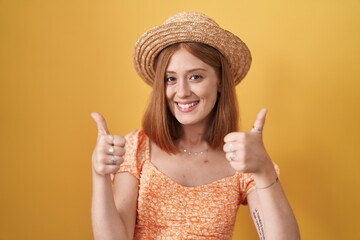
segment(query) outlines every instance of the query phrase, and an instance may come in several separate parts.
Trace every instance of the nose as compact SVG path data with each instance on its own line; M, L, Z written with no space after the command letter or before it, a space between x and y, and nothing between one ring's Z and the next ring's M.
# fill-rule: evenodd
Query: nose
M177 90L176 94L179 98L183 98L187 97L191 95L191 91L189 83L186 79L181 79L183 80L178 81L177 87L176 91Z

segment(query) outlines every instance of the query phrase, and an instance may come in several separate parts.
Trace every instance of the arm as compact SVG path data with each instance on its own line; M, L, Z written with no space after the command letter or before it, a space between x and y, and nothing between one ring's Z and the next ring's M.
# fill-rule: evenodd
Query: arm
M125 140L123 137L110 135L106 125L105 119L99 113L93 113L92 116L97 123L98 131L98 139L92 157L92 178L93 182L92 203L92 221L94 237L97 240L108 240L133 239L134 230L136 215L136 208L138 189L138 179L129 173L116 173L112 183L110 175L117 172L124 160L123 156L125 152Z
M109 175L104 176L100 176L93 172L93 183L92 206L92 221L94 237L96 239L103 240L112 239L116 240L123 239L133 239L136 215L136 209L138 189L138 180L129 173L120 173L116 174L113 183L114 193L112 187L112 183Z
M264 188L254 190L247 195L247 200L250 212L251 215L259 235L259 240L279 240L283 239L290 240L296 240L300 239L300 235L298 225L292 210L279 181L275 181L277 176L271 163L268 172L261 175L257 173L253 175L256 183L259 187L264 186Z
M225 138L224 150L231 166L237 171L245 173L251 173L258 188L248 194L247 199L251 214L255 224L261 240L279 240L300 239L299 229L294 215L283 191L280 182L276 181L277 175L273 163L264 146L262 136L262 131L265 121L267 110L264 109L259 112L253 128L250 132L237 132L229 133Z

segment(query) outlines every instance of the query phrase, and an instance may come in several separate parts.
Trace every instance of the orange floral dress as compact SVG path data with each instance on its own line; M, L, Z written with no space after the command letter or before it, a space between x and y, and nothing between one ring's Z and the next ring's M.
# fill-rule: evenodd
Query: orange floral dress
M143 131L137 130L126 136L126 153L124 157L125 161L120 167L119 172L129 172L140 180L137 209L137 215L134 239L215 239L231 240L237 212L239 206L246 203L246 197L249 192L255 188L255 183L250 174L243 174L238 172L232 176L218 180L209 184L193 187L188 187L180 185L158 170L150 161L150 141Z

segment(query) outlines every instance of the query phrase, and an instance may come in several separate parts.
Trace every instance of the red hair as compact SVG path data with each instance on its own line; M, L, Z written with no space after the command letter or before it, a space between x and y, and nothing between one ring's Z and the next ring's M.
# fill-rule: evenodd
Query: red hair
M222 147L225 135L233 131L236 131L238 126L238 107L234 81L232 78L228 62L222 54L214 48L205 44L192 42L186 42L172 45L162 50L155 60L156 71L151 98L146 111L143 117L143 128L148 137L159 147L166 152L174 154L179 151L174 142L181 137L183 133L182 126L173 115L168 108L165 92L165 73L170 59L175 52L181 48L185 49L193 55L214 68L219 77L219 84L217 101L209 119L208 126L205 137L206 140L212 148L217 149Z

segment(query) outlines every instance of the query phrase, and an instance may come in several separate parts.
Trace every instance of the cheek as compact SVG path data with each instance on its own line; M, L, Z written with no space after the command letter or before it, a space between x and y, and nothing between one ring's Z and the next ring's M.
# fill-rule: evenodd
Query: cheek
M218 94L217 88L214 88L210 87L212 88L209 87L208 89L212 89L211 92L204 92L203 96L211 102L216 102Z
M211 98L211 108L214 108L215 105L217 100L217 94L214 94Z
M217 101L218 96L218 92L217 91L213 93L212 92L211 97L210 95L208 99L210 100L208 102L210 106L208 106L212 108L210 109L213 109Z
M167 86L165 89L165 94L166 100L170 100L172 95L171 87Z
M173 91L171 87L166 87L165 92L165 98L167 99L165 99L168 106L172 111L173 106L172 102L173 96L174 95Z

